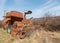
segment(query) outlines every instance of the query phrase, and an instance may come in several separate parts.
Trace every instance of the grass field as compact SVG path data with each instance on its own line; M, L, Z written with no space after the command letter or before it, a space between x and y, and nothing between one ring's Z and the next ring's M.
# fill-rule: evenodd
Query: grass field
M32 20L32 23L34 27L34 29L37 29L32 31L34 32L29 32L31 35L28 37L23 38L25 39L19 39L13 38L10 34L6 32L7 31L2 29L4 28L0 28L0 43L60 43L60 16L56 16L58 17L53 17L48 19L47 21L43 18L36 18ZM52 18L53 18L53 19L52 20Z
M9 35L11 34L9 34L4 30L1 28L0 29L0 43L60 43L60 33L58 32L48 32L50 31L46 32L45 30L34 30L33 34L32 32L30 36L31 37L27 37L23 39L14 39L14 38Z

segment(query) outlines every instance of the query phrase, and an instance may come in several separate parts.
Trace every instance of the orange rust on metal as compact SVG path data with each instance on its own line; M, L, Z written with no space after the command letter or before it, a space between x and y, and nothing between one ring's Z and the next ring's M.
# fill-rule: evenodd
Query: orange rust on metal
M23 30L23 23L21 22L15 21L17 22L14 22L13 26L14 26L11 30L11 34L12 36L18 38L22 38L20 37L24 35L21 35Z
M6 19L2 20L2 26L3 24L6 29L7 29L9 24L9 20L12 20L9 18L4 18Z
M6 15L6 17L12 17L10 16L21 18L23 18L23 13L15 11L10 11L12 12L8 12Z
M27 28L31 28L32 27L30 23L30 20L23 17L24 16L22 12L12 11L10 12L8 12L2 22L3 22L5 28L8 28L10 24L11 26L12 24L11 31L11 35L16 38L24 38L25 36L25 32L27 32L22 30L24 30L24 26L27 26ZM26 29L25 28L25 30L26 30Z
M28 19L23 19L22 22L24 24L29 24L30 22L30 20Z

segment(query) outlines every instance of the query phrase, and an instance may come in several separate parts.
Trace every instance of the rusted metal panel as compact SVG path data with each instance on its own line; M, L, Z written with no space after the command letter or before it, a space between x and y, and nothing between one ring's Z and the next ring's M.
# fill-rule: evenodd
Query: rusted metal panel
M6 15L6 17L12 17L10 16L21 18L23 18L23 13L15 11L10 11L12 12L8 12Z
M10 24L12 26L11 29L11 35L16 38L24 38L25 36L26 29L27 30L31 29L31 27L32 27L30 23L30 19L28 19L24 18L23 14L24 15L22 12L12 11L10 12L8 12L5 17L7 17L3 19L5 20L2 21L4 25L4 27L8 28ZM27 26L27 28L24 27Z

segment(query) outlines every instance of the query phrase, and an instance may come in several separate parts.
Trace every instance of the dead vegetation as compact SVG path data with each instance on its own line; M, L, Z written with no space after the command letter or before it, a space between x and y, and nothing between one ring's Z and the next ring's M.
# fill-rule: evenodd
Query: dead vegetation
M15 39L10 36L10 34L9 34L5 31L1 29L0 30L0 43L60 43L60 33L56 32L47 32L44 30L36 30L33 32L32 32L30 36L23 39ZM42 29L42 28L41 27L41 29Z
M45 29L43 30L49 31L47 30L52 31L60 31L60 17L58 16L54 17L50 17L42 18L38 18L33 20L33 25L34 23L36 29L37 28L43 27ZM47 20L47 18L48 18L48 19Z
M10 36L10 34L8 34L5 30L1 29L0 30L0 43L60 43L60 16L55 16L57 17L47 17L50 19L42 18L38 18L32 19L32 22L35 29L31 31L28 31L27 35L27 37L23 39L15 39ZM29 33L30 35L29 37L28 35Z

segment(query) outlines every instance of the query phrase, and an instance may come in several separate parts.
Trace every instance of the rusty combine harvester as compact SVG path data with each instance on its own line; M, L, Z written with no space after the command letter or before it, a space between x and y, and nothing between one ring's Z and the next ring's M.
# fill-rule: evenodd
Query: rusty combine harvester
M26 14L31 14L33 12L29 11L25 12L21 13L23 12L12 11L11 12L7 12L6 15L5 15L3 20L2 21L3 27L6 31L7 29L7 32L11 34L11 36L13 36L15 38L24 38L26 36L26 32L30 29L32 28L32 26L30 22L30 19L26 19L26 16L25 18Z

